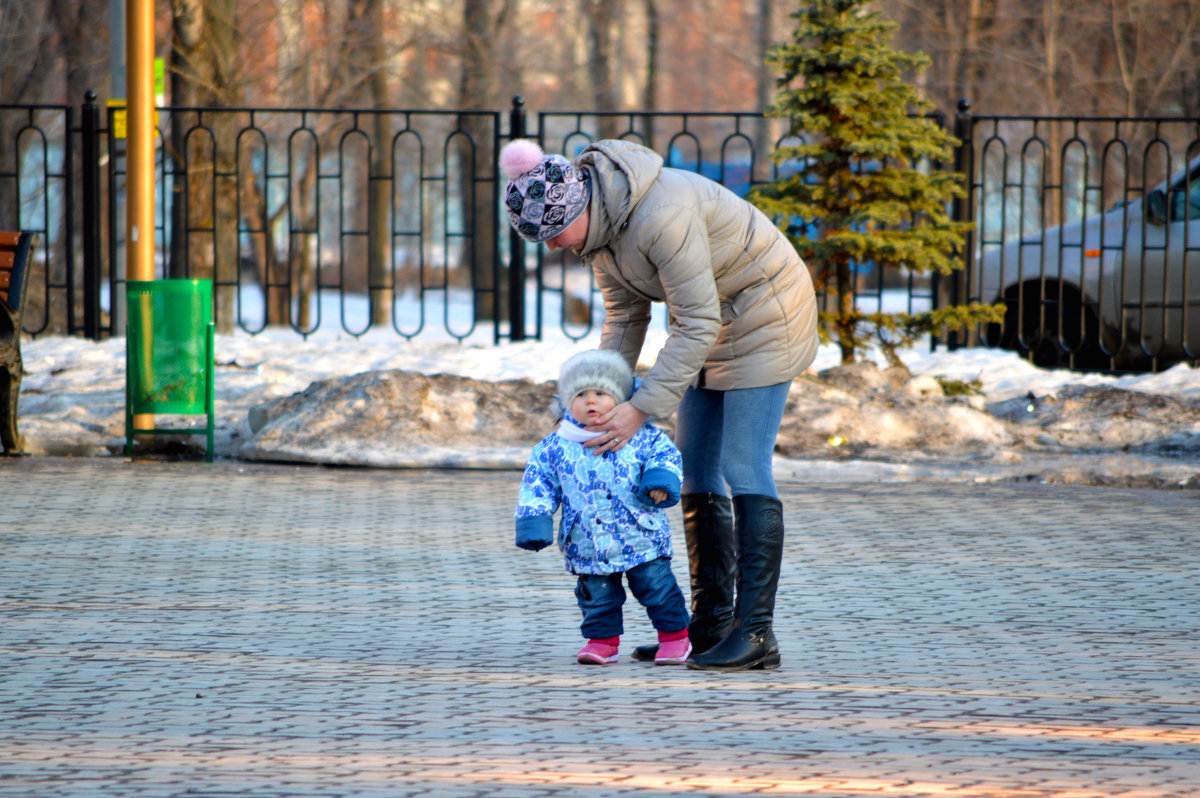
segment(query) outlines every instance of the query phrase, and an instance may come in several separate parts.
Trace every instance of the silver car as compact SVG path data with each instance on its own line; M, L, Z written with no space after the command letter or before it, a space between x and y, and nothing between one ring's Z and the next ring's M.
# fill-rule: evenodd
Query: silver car
M986 343L1028 353L1035 364L1101 370L1158 370L1180 361L1200 359L1200 158L1194 158L1189 165L1140 198L1078 221L1052 228L1002 246L985 247L975 276L981 300L1007 304L1004 325L988 325Z

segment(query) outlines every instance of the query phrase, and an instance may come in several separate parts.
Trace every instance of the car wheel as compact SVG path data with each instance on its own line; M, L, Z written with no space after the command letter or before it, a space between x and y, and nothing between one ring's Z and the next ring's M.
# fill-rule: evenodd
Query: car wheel
M1068 354L1060 345L1058 339L1059 322L1058 313L1052 307L1046 307L1040 314L1037 306L1027 304L1025 310L1026 320L1023 328L1028 342L1033 346L1029 351L1029 359L1034 365L1044 368L1059 368L1067 365Z
M1091 308L1085 307L1074 292L1065 293L1061 305L1056 299L1042 305L1038 291L1028 291L1022 303L1015 295L1004 298L1007 306L1003 326L991 324L985 333L985 339L989 345L1016 351L1027 357L1034 365L1044 368L1071 368L1075 370L1110 370L1110 360L1100 347L1098 318ZM1059 339L1060 328L1068 346L1064 348Z

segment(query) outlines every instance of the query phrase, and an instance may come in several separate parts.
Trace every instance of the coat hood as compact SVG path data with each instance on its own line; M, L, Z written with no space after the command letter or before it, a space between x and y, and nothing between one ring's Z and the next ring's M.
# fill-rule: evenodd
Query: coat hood
M587 146L575 160L576 165L588 170L592 176L593 188L590 209L592 219L582 255L608 245L613 237L627 222L632 211L659 176L663 167L663 158L657 153L637 143L615 140L604 140Z

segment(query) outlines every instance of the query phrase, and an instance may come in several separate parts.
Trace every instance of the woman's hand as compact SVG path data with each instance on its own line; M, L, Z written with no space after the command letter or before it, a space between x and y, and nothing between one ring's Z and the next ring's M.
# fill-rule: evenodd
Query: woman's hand
M592 454L601 455L606 452L619 450L646 422L648 415L627 401L619 404L611 411L598 419L597 423L584 427L588 431L597 433L597 437L585 442L584 446L592 449Z

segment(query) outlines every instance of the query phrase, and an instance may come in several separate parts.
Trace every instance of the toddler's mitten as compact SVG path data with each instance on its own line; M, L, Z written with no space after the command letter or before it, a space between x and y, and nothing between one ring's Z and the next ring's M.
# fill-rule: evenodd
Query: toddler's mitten
M655 507L664 508L675 505L679 501L681 485L679 479L672 471L662 468L649 468L644 471L638 490L638 496L642 501ZM650 490L661 489L667 491L668 497L664 502L656 504L650 496Z

